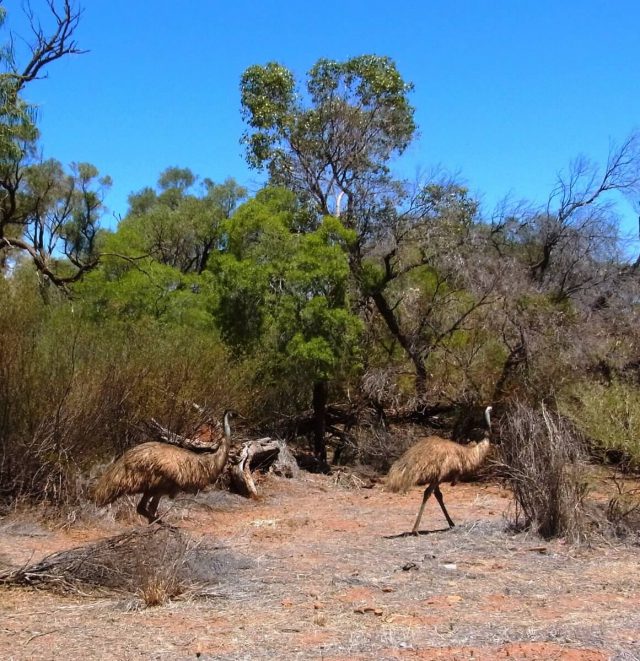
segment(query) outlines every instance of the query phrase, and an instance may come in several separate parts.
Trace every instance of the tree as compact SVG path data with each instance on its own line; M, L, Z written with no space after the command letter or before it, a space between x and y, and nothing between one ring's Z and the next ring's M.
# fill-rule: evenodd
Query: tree
M306 104L296 92L293 75L283 66L273 62L263 66L255 65L245 70L241 82L241 100L245 119L250 129L244 136L249 164L257 168L267 167L272 183L288 187L314 207L320 217L331 215L340 216L346 228L356 230L357 236L354 251L367 239L389 202L397 193L396 185L389 176L388 162L405 150L415 135L414 110L407 99L413 85L405 83L391 58L365 55L341 63L325 59L320 59L308 74Z
M156 188L147 187L129 197L130 210L115 232L103 234L100 241L101 266L76 291L89 301L93 315L122 317L132 319L147 317L212 329L217 288L209 268L212 256L223 251L223 228L246 191L230 179L219 185L205 178L198 189L199 178L188 169L171 167L161 173Z
M39 161L36 150L38 137L36 110L21 97L27 84L43 76L51 63L68 55L81 53L74 36L82 13L68 0L58 3L53 0L47 0L53 24L51 31L46 33L28 5L27 10L32 32L27 61L21 65L17 64L12 35L0 55L0 64L3 70L0 74L0 266L6 268L12 255L27 254L40 272L56 285L64 287L95 267L98 262L95 241L99 218L104 210L102 202L105 191L111 183L108 177L100 177L95 167L82 163L72 165L68 174L56 160ZM0 21L4 23L5 11L0 7Z
M0 209L2 232L0 246L7 250L20 251L28 255L38 270L57 286L64 286L75 281L97 265L99 259L96 243L100 218L104 210L103 197L110 184L109 177L100 177L96 167L86 163L72 164L71 173L66 173L59 162L54 159L29 165L24 164L16 170L14 180L9 176L0 181L0 187L6 194Z
M223 223L230 218L238 204L246 195L246 190L230 178L219 185L206 177L201 183L201 195L196 194L193 189L200 179L187 168L170 167L161 173L158 182L157 191L149 187L129 196L130 211L120 225L120 231L128 232L138 252L147 253L160 263L177 268L183 273L203 273L207 267L212 252L220 243Z
M507 242L519 246L528 265L530 278L534 285L557 300L574 299L580 296L595 299L619 276L624 259L620 251L619 219L615 206L615 195L622 195L634 199L640 194L640 136L633 132L619 146L611 145L605 166L601 168L584 157L577 158L570 165L566 173L560 173L544 207L514 212L494 224L493 231L496 240L499 235Z
M218 262L216 274L222 286L218 317L226 340L238 351L260 356L259 380L268 384L275 398L281 391L290 403L302 394L310 392L314 414L314 449L321 462L326 462L325 423L329 384L345 377L358 366L360 322L349 310L348 287L349 272L347 246L354 236L334 217L326 216L314 231L300 232L299 228L308 223L308 214L291 192L283 189L265 189L239 209L228 224L228 254Z
M367 270L364 253L369 243L383 235L390 219L405 196L404 187L390 177L388 165L390 160L404 151L415 134L414 111L408 100L412 86L404 82L391 59L367 55L340 62L322 59L309 72L304 100L296 93L293 75L284 67L275 63L247 68L241 80L242 107L249 129L244 137L248 162L255 168L267 168L272 182L290 188L315 212L318 220L327 215L339 216L345 227L356 233L349 247L351 271L368 297L372 298L388 328L419 370L423 363L402 333L392 309L379 287L374 291L366 287Z

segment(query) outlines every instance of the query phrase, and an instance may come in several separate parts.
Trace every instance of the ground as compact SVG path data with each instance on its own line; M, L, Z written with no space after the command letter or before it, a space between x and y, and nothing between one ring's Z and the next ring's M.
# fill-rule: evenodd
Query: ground
M511 503L507 493L493 483L471 483L442 487L449 511L457 526L443 531L444 520L436 502L429 502L421 525L429 534L401 537L396 535L411 528L421 498L419 487L405 495L385 493L382 487L354 488L357 482L304 473L296 480L268 477L261 485L261 499L250 500L217 491L175 503L165 519L196 538L212 543L234 557L233 570L223 573L206 598L185 597L156 608L141 608L135 598L53 594L47 591L13 587L0 589L0 659L138 659L323 659L327 661L371 659L558 659L569 660L640 659L640 578L637 546L614 543L577 546L507 531L505 513ZM75 547L141 525L133 517L124 521L107 514L100 518L86 516L63 527L47 526L16 512L0 522L0 564L17 565L35 561L54 551Z

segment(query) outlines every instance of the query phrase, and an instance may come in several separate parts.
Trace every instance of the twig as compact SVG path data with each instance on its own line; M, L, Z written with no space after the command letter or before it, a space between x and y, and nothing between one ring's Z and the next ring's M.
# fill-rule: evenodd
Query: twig
M57 633L61 629L56 629L48 631L36 633L31 636L24 644L25 645L29 644L31 641L39 637L45 636L53 633Z

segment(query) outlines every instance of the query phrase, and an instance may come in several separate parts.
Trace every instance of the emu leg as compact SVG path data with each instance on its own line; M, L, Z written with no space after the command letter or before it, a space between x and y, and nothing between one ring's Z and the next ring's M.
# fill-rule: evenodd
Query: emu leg
M425 489L422 502L414 525L411 533L417 534L420 521L427 501L433 492L437 485L431 484Z
M434 494L446 518L450 528L454 527L455 525L453 521L449 515L444 504L442 493L438 485L435 486Z
M147 519L149 523L153 523L153 518L148 509L148 503L151 497L150 494L143 493L142 497L138 504L136 509L139 514Z
M159 520L160 517L157 516L157 510L158 506L161 496L155 495L151 497L147 510L150 516L150 523L152 523Z

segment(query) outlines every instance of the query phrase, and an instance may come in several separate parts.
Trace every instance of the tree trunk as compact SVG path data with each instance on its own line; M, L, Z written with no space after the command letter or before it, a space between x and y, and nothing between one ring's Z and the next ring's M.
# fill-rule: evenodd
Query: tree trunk
M314 384L313 391L312 405L314 416L314 452L316 456L322 464L326 464L327 460L325 440L327 403L328 399L328 383L325 381L319 381Z
M509 387L512 382L515 374L527 360L527 348L525 338L521 330L520 335L520 341L515 347L511 348L503 367L501 374L496 383L493 394L492 401L496 403L500 403L509 395Z
M372 299L391 333L402 347L412 362L416 371L415 391L418 396L425 392L427 380L427 374L424 360L420 353L414 349L408 337L402 332L393 312L382 292L379 291L372 294Z

